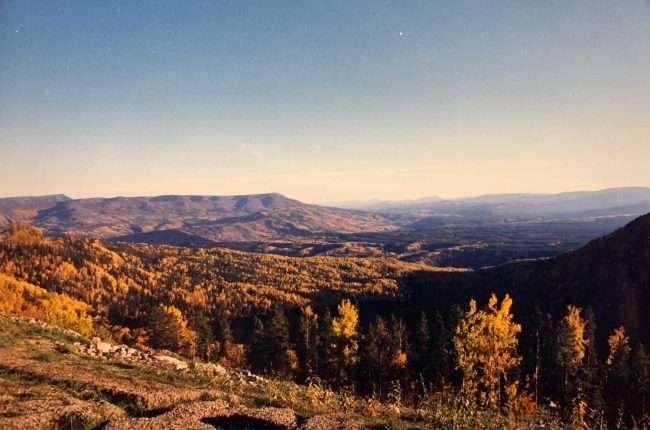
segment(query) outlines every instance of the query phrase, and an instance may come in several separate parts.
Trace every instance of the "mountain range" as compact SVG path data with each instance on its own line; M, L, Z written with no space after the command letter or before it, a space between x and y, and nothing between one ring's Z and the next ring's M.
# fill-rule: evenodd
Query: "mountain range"
M346 234L427 231L443 226L452 228L469 225L484 225L498 223L591 220L606 217L622 217L616 228L634 217L650 211L650 188L630 187L594 191L572 192L556 194L503 194L448 200L433 197L410 201L388 202L374 202L370 205L355 204L366 209L328 207L303 203L276 193L234 196L201 196L167 195L151 197L125 197L72 199L62 194L49 196L0 198L0 226L13 222L26 222L42 228L51 236L73 235L134 242L196 246L206 246L226 242L266 242L277 239L295 241L318 240L328 233Z
M153 243L170 238L186 241L199 240L204 245L214 241L255 241L283 237L304 237L316 232L333 231L342 232L379 231L396 228L396 224L390 220L397 217L376 213L326 207L305 204L278 194L266 194L235 196L182 196L176 195L149 197L130 197L71 199L63 196L0 199L0 225L15 221L25 221L42 228L51 236L72 235L102 238L118 238L123 236L127 239Z
M445 199L438 197L428 197L415 200L383 201L374 200L363 202L341 202L341 207L352 209L391 212L408 212L431 215L460 216L483 219L488 218L511 217L520 218L570 216L592 216L631 213L640 214L650 211L650 187L624 187L622 188L612 188L595 191L586 191L566 192L555 194L512 193L508 194L491 194L473 197L453 199Z

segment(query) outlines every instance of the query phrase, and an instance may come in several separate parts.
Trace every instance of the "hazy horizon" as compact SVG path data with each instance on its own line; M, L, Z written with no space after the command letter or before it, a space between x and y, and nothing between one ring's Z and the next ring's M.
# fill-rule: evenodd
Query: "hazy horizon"
M382 202L419 201L434 198L444 200L458 200L489 196L509 195L514 194L548 196L566 193L583 192L596 192L609 190L626 189L649 189L650 187L638 186L625 186L623 187L610 187L599 189L566 190L562 191L549 193L539 192L528 192L524 191L518 192L477 194L457 196L425 195L413 198L393 199L384 199L374 198L370 196L368 198L351 200L334 200L312 201L302 200L283 192L277 191L255 192L239 194L201 194L193 193L177 194L163 193L159 194L107 195L99 195L77 196L66 193L38 194L10 195L0 195L0 199L7 198L18 198L39 197L59 195L64 195L72 199L88 199L97 198L101 199L122 198L143 198L165 196L215 196L224 197L253 195L278 194L288 198L298 200L304 203L325 205Z
M435 195L450 198L517 192L550 193L628 186L650 186L650 43L650 6L644 0L549 2L338 2L301 4L258 2L57 2L40 1L2 2L0 13L0 196L66 194L74 198L170 194L235 195L275 192L310 203L414 199Z

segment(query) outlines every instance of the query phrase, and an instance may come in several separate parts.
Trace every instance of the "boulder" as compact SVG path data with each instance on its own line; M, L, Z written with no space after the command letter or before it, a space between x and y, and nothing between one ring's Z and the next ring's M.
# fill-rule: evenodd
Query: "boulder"
M109 353L111 350L111 344L99 341L95 346L96 351L103 354Z
M104 354L111 352L112 347L111 344L104 342L103 343L99 337L94 337L91 342L91 346L90 344L91 349L94 349L97 353Z
M154 357L157 361L174 368L177 370L184 370L188 369L188 365L186 362L167 355L158 355Z
M212 377L217 375L222 376L227 375L227 370L222 366L218 364L212 363L195 363L194 368L198 371Z

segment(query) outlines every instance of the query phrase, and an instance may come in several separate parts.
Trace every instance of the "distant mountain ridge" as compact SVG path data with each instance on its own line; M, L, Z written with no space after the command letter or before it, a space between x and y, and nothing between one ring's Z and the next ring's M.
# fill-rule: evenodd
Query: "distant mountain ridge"
M622 187L591 191L577 191L552 194L519 193L499 194L491 194L472 197L452 199L445 199L438 197L421 198L416 200L356 202L344 207L383 211L419 211L442 215L461 215L473 216L478 213L489 214L496 216L516 216L572 214L586 211L610 210L617 207L630 207L637 206L640 214L650 211L650 187Z
M47 234L55 236L68 235L86 236L105 239L185 246L209 246L221 242L265 242L279 239L296 240L336 233L388 232L398 230L428 232L441 228L466 225L485 226L496 223L560 220L588 220L603 217L621 217L623 221L650 211L650 188L629 187L593 191L552 194L512 194L490 195L452 200L445 200L434 197L411 201L389 202L373 202L364 210L338 208L308 204L274 193L232 196L165 195L149 197L125 197L72 199L64 195L32 197L16 197L0 199L0 226L15 222L27 222L44 229Z
M16 209L26 207L22 200L15 200L17 206L4 208L3 225L13 221L26 221L44 229L50 235L72 235L105 238L123 237L127 240L140 240L143 236L158 244L161 239L187 245L187 240L207 245L213 241L243 241L285 237L302 237L317 232L336 231L351 232L394 229L396 224L382 214L309 205L276 193L234 196L193 196L167 195L151 197L130 197L71 199L56 199L48 204L24 213L16 213Z
M46 209L58 203L72 200L64 194L57 194L53 195L14 197L0 198L0 227L16 221L29 221L35 217L39 211Z

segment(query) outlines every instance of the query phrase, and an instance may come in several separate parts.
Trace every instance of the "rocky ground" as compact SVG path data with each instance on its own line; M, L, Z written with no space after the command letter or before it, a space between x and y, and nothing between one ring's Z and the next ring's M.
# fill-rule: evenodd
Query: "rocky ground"
M41 322L3 314L0 318L0 429L124 429L263 429L270 430L293 429L318 430L363 428L359 422L325 414L296 415L293 409L266 406L270 403L265 396L267 380L246 371L227 369L214 364L192 363L164 352L110 344L95 338L89 341L72 332L57 329Z

